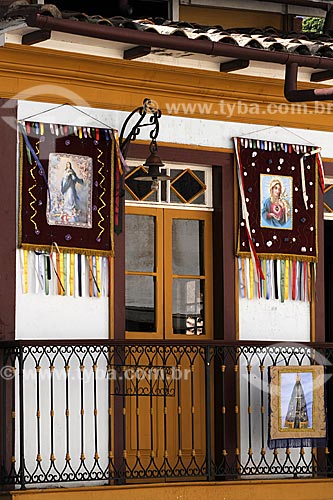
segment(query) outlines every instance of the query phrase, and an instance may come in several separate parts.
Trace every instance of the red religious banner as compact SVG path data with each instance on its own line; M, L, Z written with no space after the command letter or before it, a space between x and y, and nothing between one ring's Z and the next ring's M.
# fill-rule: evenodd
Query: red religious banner
M239 213L236 255L239 259L239 272L240 296L249 298L260 297L300 300L311 300L311 282L316 273L311 267L318 260L318 178L323 189L324 183L324 176L322 163L318 147L306 145L293 144L246 138L235 138L236 168L239 191ZM256 287L251 280L256 282Z
M50 250L53 245L66 252L90 255L112 255L113 251L114 216L115 170L117 150L112 129L104 129L31 122L22 122L20 126L20 219L19 246L26 249L34 249Z
M323 170L318 148L312 146L281 143L245 138L235 138L236 165L241 205L240 211L237 255L258 258L294 259L298 261L317 262L317 247L318 237L317 225L318 213L318 169L321 182L323 182Z

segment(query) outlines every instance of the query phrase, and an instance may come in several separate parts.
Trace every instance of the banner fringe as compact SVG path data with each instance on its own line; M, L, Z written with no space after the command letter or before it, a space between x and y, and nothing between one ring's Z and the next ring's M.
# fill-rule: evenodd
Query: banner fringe
M80 254L90 256L90 255L101 256L107 256L114 257L114 250L103 251L101 250L86 249L70 247L66 247L58 246L60 252L64 254L66 253L71 254ZM22 243L19 248L38 252L39 251L44 252L51 253L53 245L38 245L38 246L30 244Z

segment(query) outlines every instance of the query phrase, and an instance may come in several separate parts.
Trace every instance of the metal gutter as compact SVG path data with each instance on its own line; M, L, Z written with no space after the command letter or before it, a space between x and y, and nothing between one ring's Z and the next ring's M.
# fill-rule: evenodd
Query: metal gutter
M313 89L297 90L297 83L298 63L291 63L286 65L285 80L284 90L284 94L287 100L291 102L303 102L327 100L333 100L333 87L327 88Z
M26 19L28 26L46 30L62 32L94 38L143 46L154 47L193 53L226 57L237 59L260 61L286 65L285 96L287 100L298 101L331 100L333 96L333 89L297 90L297 70L299 66L325 70L333 70L333 59L315 56L308 56L284 52L276 52L260 49L236 46L221 42L213 42L209 40L191 40L186 37L170 35L162 35L158 33L108 26L57 18L36 14Z

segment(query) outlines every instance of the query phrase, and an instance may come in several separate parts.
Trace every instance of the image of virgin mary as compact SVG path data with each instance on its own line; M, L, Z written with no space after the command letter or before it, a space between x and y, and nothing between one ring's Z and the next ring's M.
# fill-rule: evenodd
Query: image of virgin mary
M297 374L296 379L288 406L288 410L285 418L284 427L291 429L305 429L309 427L309 420L308 416L307 403L305 398L304 391L302 386L301 379L299 374Z
M64 211L71 216L75 216L75 213L79 211L79 202L80 200L76 188L76 184L83 184L83 179L79 178L75 172L72 167L71 162L68 161L66 164L64 175L61 182L61 192L64 197Z
M265 225L276 227L283 227L287 224L290 219L291 212L289 203L287 199L286 191L283 185L281 180L277 178L273 178L269 185L269 197L264 200L262 208L262 218L265 222Z
M50 199L47 208L47 224L80 227L91 227L92 215L92 158L75 155L64 155L51 153L49 165L49 181Z

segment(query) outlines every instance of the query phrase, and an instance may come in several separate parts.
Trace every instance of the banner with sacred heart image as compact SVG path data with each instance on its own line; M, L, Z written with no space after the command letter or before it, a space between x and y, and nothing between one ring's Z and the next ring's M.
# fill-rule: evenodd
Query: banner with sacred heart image
M240 259L248 257L258 284L274 273L274 266L268 265L268 261L284 271L287 266L290 271L290 281L301 279L300 289L308 288L308 281L310 269L307 263L316 263L318 258L318 178L323 189L324 183L324 176L319 147L246 138L234 138L237 177L239 192L238 229L236 254ZM266 288L258 291L258 296L268 295ZM267 298L277 298L275 293L269 293ZM277 288L277 275L271 288ZM279 295L285 296L280 290ZM238 266L241 270L242 263ZM305 291L304 297L308 295Z

